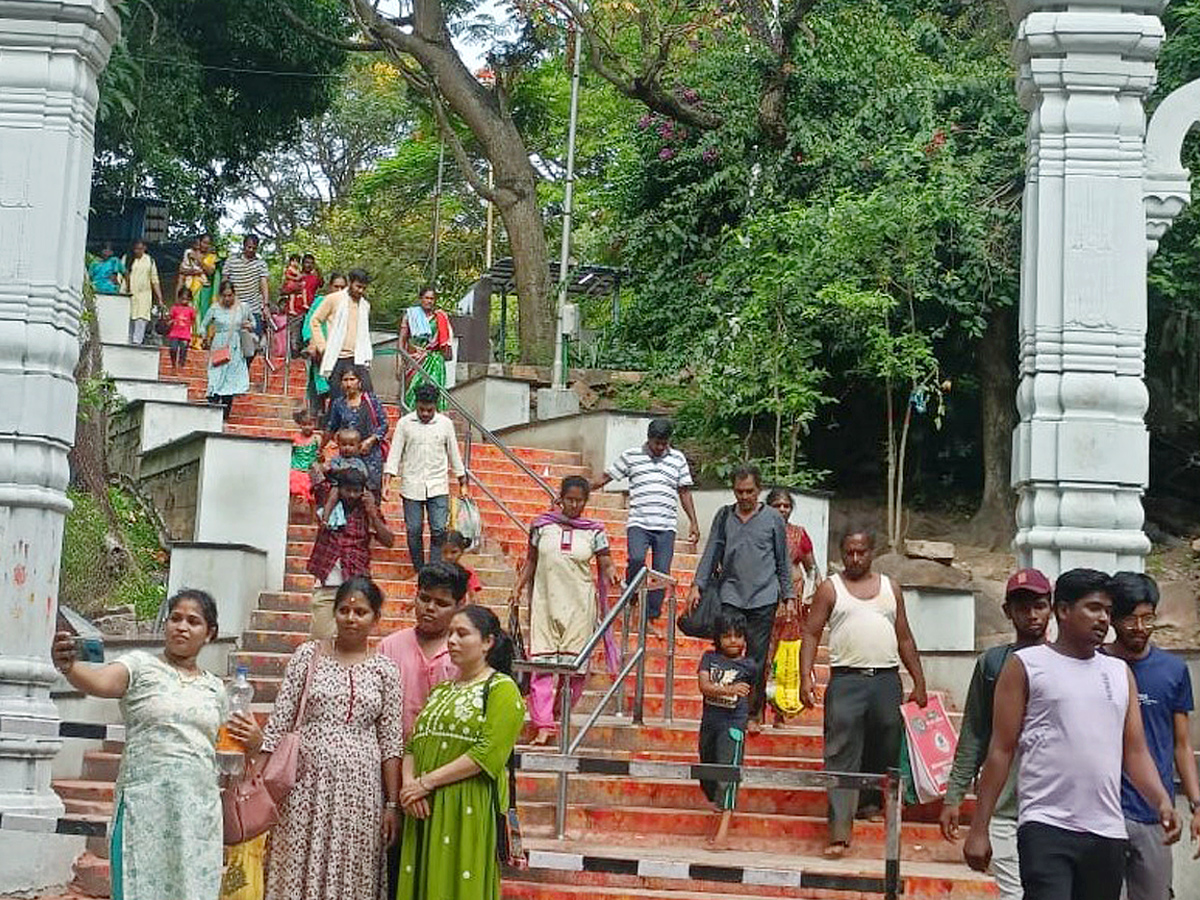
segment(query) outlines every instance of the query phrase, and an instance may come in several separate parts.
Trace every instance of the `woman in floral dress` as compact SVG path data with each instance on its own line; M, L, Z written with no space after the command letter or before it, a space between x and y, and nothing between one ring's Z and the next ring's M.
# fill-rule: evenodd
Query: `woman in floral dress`
M507 763L523 724L526 707L510 674L514 647L492 611L473 604L454 614L446 640L450 659L460 670L457 678L434 687L416 722L404 756L401 803L405 813L397 900L498 900L500 893L496 811L509 809Z
M296 785L279 806L279 822L272 834L266 891L266 900L375 900L384 896L384 848L397 839L397 803L400 785L402 688L396 665L368 648L368 638L377 623L384 602L381 590L368 578L357 576L341 584L333 603L338 635L329 644L306 643L296 651L289 663L264 736L264 752L272 752L284 734L295 728L301 740ZM314 666L303 722L294 722L310 666Z
M217 607L212 597L203 591L184 590L170 598L162 655L136 650L105 666L77 663L74 636L63 631L56 635L52 652L55 664L75 688L94 696L119 699L127 734L116 787L110 850L113 900L217 900L222 881L222 814L215 757L215 738L229 706L221 679L196 665L200 649L217 635ZM229 730L253 752L263 736L252 718L239 715L229 721Z

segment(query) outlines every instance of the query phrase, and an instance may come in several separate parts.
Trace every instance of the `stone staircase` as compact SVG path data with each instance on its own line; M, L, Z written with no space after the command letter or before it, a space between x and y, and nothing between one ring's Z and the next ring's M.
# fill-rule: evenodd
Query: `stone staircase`
M519 772L518 793L527 847L618 859L657 858L715 866L738 866L880 877L883 873L883 823L856 822L852 854L838 862L823 861L825 798L821 789L743 788L731 833L734 849L717 853L703 848L716 823L696 783L581 775L571 777L566 841L554 840L555 775ZM675 646L674 722L663 722L667 656L664 638L652 637L648 648L645 727L635 728L627 716L604 714L586 738L584 754L643 760L694 762L701 701L694 674L705 643L680 636ZM622 874L616 865L604 873L532 870L504 879L503 896L512 900L569 900L592 897L607 900L703 900L877 896L852 892L727 883L714 873L711 880ZM259 717L268 713L290 653L308 637L311 578L304 570L316 528L305 521L289 523L284 589L262 594L231 663L249 665ZM904 890L907 897L983 898L996 896L991 882L962 866L959 846L943 842L936 825L937 808L906 809L902 835ZM523 530L480 492L475 490L488 538L484 548L467 559L485 585L481 601L503 611L526 540ZM749 742L746 762L766 768L821 768L821 710L818 705L782 729L769 729ZM289 374L289 397L282 394L282 374L272 376L270 393L253 393L236 399L226 430L245 435L286 438L292 434L291 409L303 395L303 368L296 364ZM407 559L399 502L386 501L383 512L397 535L394 549L373 548L373 573L387 596L379 635L409 624L416 579ZM474 474L524 522L546 509L546 494L496 448L475 443L469 464ZM86 755L81 779L55 782L69 813L110 814L120 745L108 744ZM566 474L586 474L578 454L516 447L513 452L553 485ZM107 847L94 838L77 864L76 888L94 896L108 896ZM626 549L621 495L594 494L587 514L605 522L618 566L624 569ZM611 682L598 655L578 710L577 725ZM698 558L694 548L679 542L673 572L685 594ZM201 353L178 376L187 385L189 401L203 402L204 372ZM172 381L164 352L159 378ZM829 677L822 650L818 681ZM253 384L262 385L258 360ZM398 410L389 406L389 419L393 424Z

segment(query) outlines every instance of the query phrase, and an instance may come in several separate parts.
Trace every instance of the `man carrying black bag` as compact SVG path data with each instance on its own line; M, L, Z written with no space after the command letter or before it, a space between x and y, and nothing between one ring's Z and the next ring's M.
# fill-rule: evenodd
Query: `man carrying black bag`
M760 501L761 475L756 466L742 465L734 471L732 481L736 504L722 508L716 516L689 595L692 614L705 619L704 613L711 611L710 624L717 611L716 604L737 610L747 621L746 656L757 665L758 678L750 697L748 734L753 735L761 731L761 717L764 704L769 644L778 604L783 602L785 614L795 614L795 595L787 549L785 522L778 512Z

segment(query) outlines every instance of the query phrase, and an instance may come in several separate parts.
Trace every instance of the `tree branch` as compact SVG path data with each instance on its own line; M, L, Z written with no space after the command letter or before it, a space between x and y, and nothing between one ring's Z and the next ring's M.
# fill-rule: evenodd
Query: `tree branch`
M499 205L500 193L512 193L502 188L490 188L478 175L461 141L453 128L437 91L433 89L430 94L433 110L443 137L447 142L458 166L471 188L486 201Z
M574 0L560 0L575 22L580 33L576 39L587 37L586 45L589 62L594 70L626 97L639 101L649 108L681 123L703 130L719 128L723 120L720 115L683 101L658 81L658 74L669 48L660 44L655 53L644 59L645 69L642 73L619 73L608 64L600 49L601 39L595 28L591 26ZM643 42L648 40L649 24L644 17L641 22Z
M336 48L349 51L379 51L385 49L380 41L356 41L330 37L311 25L305 19L294 12L285 0L277 0L278 5L285 19L308 36Z

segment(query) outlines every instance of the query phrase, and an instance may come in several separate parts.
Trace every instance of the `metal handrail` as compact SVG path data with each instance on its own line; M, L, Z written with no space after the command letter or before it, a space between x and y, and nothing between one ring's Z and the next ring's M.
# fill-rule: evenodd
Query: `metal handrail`
M635 598L640 597L637 645L614 678L612 683L572 740L571 735L571 689L565 685L560 691L559 755L566 757L574 753L617 692L624 689L625 680L636 668L636 681L633 715L633 723L641 726L644 722L646 645L649 630L648 607L645 597L647 590L662 587L670 590L673 604L675 579L644 566L626 586L618 600L610 607L580 652L563 660L560 656L551 661L523 660L514 664L517 669L569 677L581 675L607 631L621 615L625 616L625 642L627 650L629 622L628 612ZM555 817L556 836L560 840L565 837L569 773L559 772ZM669 654L666 661L666 678L669 685L674 675L673 654ZM670 720L669 708L665 715Z
M441 385L428 379L437 389L440 397L461 415L468 425L476 429L487 442L495 446L515 465L545 491L551 499L557 499L557 493L550 485L491 431L480 422L455 398ZM419 363L396 341L397 368L400 369L400 360L407 362L410 368L415 371L420 369ZM403 371L398 371L398 381L400 385L400 395L399 400L402 410L406 379Z
M476 474L469 469L465 469L465 473L468 479L476 484L492 502L496 504L518 527L528 535L530 530L528 526L491 490L479 478Z

